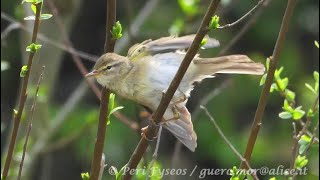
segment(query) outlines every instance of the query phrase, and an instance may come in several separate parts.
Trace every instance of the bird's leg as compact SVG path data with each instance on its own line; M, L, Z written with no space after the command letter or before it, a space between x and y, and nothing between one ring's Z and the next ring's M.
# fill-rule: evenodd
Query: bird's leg
M187 100L187 96L181 91L178 89L177 92L179 93L178 98L175 98L175 95L171 101L170 105L175 105L186 101ZM162 92L163 96L165 96L163 95L167 92L165 91Z
M175 105L171 107L172 113L173 113L173 117L169 119L163 120L162 123L166 123L166 122L180 119L180 114L178 110L178 107Z

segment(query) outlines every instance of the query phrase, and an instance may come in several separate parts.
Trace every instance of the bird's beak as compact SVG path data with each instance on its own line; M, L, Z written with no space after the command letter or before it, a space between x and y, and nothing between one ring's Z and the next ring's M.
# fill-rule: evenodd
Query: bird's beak
M96 70L94 70L90 72L85 75L85 77L93 77L99 75L99 72Z

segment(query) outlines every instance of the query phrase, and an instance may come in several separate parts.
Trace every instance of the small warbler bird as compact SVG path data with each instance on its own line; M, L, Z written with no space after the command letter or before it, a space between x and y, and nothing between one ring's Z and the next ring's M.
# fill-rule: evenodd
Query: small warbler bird
M195 35L189 35L180 37L164 37L153 41L147 40L130 48L126 57L113 53L107 53L101 56L97 61L92 71L85 76L89 77L94 76L100 84L108 88L117 94L123 97L134 101L146 107L151 111L155 111L159 104L163 93L169 86L186 54L184 50L190 47ZM190 113L186 107L186 103L191 91L193 90L195 82L199 82L206 78L212 78L216 74L220 73L235 74L244 74L261 75L265 73L265 68L262 64L253 62L250 58L245 55L232 55L213 58L202 58L198 55L196 55L189 67L171 101L163 117L162 125L172 133L187 147L193 152L197 146L197 136L193 129ZM219 46L219 41L206 36L206 43L202 48L211 48Z

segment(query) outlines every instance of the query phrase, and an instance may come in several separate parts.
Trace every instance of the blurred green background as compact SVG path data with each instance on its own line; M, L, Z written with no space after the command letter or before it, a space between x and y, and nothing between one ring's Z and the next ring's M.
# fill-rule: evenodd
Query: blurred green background
M89 70L94 64L94 60L102 54L105 37L105 27L106 3L102 0L83 1L79 0L46 0L54 3L55 9L50 8L45 1L43 13L52 13L53 9L60 15L41 23L39 41L43 46L40 52L36 55L29 90L29 97L26 104L13 164L10 172L12 180L17 173L34 94L35 87L42 65L46 66L44 78L40 88L24 170L24 179L42 180L61 179L59 180L81 179L80 173L90 171L97 126L99 102L92 91L88 88L81 74L75 65L70 54L66 50L61 29L56 23L55 18L62 20L64 29L76 50L80 53L81 60ZM197 166L194 176L166 176L162 179L199 179L201 169L231 168L239 165L240 161L223 141L205 113L199 109L200 103L214 92L215 96L210 98L206 106L220 126L222 130L239 152L244 152L261 89L259 85L260 77L241 75L219 75L213 79L208 79L197 85L188 102L188 108L193 115L194 127L198 135L198 147L194 153L176 144L176 140L168 131L163 131L158 158L158 165L165 169L172 168L187 169L189 174ZM206 0L146 0L129 1L117 0L117 19L121 22L124 32L130 32L117 42L116 51L125 56L129 46L149 38L154 39L172 34L181 35L195 33L210 1ZM32 13L28 5L22 5L18 0L1 0L1 161L1 168L3 165L10 129L12 125L12 111L16 106L20 79L19 74L21 66L26 62L27 54L24 50L30 39L30 34L24 29L32 29L32 22L22 20ZM312 106L315 96L303 85L307 82L313 84L313 72L319 69L319 51L314 45L314 41L319 39L319 0L298 1L282 53L279 66L284 66L283 75L290 79L289 88L297 93L297 103L302 105L306 110ZM253 168L266 167L275 168L281 165L288 168L290 164L292 141L292 120L284 120L277 117L282 107L283 99L276 93L272 93L269 99L264 119L251 162ZM287 1L283 0L269 0L267 5L258 10L259 14L250 28L225 54L246 54L256 61L265 63L266 58L272 55ZM140 138L140 134L112 117L111 122L107 130L105 149L107 167L103 179L114 179L108 171L111 165L119 169L127 163ZM259 1L245 0L222 0L217 13L220 17L220 24L231 23L239 18L253 7ZM251 18L231 28L210 32L209 35L219 40L222 45L217 49L200 50L203 57L215 56L228 45L233 38L238 35ZM135 103L116 96L117 104L125 107L120 111L141 127L146 123L141 114L144 109ZM319 144L312 146L308 156L308 175L298 177L298 179L310 180L319 178ZM146 166L151 160L155 145L153 142L145 155L142 167ZM202 179L230 179L229 175L219 176L208 176ZM140 18L141 22L135 20L140 13L145 16ZM261 176L261 179L269 179L271 176ZM315 119L310 129L314 127ZM136 179L145 179L137 176ZM187 2L192 3L188 7Z

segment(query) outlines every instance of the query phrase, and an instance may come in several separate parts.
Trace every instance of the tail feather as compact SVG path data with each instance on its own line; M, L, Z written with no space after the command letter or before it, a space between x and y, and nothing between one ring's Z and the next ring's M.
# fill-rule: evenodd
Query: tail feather
M265 69L264 65L260 63L256 63L249 58L248 56L244 55L231 55L229 56L225 56L213 58L198 58L194 60L194 64L198 67L198 69L202 75L211 75L215 73L240 74L245 74L260 75L264 74L265 70Z
M192 123L190 114L187 109L184 105L178 107L177 109L180 114L180 119L176 120L172 120L165 123L164 122L164 127L170 131L176 138L193 152L194 152L196 147L197 147L197 136L193 128L193 124ZM171 115L168 114L171 114L170 110L167 110L164 116L165 119L169 119Z

